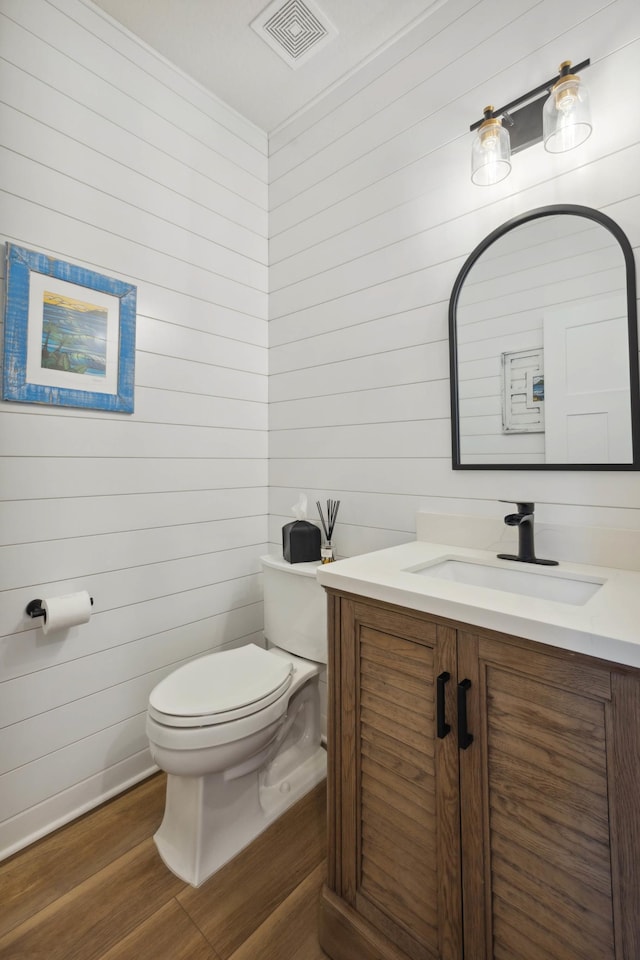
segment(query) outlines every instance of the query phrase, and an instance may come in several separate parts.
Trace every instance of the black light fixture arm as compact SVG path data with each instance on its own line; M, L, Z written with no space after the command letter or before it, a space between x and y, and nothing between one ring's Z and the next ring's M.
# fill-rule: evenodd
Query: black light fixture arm
M499 108L492 111L491 117L499 117L515 107L533 99L537 96L550 91L553 86L563 76L580 72L590 65L590 57L580 63L562 68L562 72L544 83ZM487 117L484 117L470 125L470 131L477 130Z

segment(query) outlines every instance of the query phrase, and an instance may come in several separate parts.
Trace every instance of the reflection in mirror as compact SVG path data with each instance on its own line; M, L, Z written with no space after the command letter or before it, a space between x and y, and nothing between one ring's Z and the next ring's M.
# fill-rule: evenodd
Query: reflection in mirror
M627 238L616 224L597 211L582 207L545 207L511 221L489 236L469 257L456 282L450 304L450 332L454 467L530 469L551 468L638 469L638 355L633 254Z

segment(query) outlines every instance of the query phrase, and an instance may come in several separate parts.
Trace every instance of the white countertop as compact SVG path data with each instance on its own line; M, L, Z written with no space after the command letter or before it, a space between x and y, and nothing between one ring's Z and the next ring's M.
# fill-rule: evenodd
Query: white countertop
M640 667L640 572L562 562L558 566L548 567L496 559L496 554L485 551L422 541L415 541L395 547L318 566L317 578L323 586L429 613L469 624L532 640L630 666ZM580 605L541 599L506 591L458 583L412 572L412 568L417 568L445 558L452 558L534 573L540 576L564 576L604 582L595 595Z

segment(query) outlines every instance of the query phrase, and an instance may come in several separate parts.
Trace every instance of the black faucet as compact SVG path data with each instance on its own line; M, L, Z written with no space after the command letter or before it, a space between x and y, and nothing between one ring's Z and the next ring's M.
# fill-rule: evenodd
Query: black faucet
M498 554L497 558L544 565L558 565L558 561L536 558L534 543L534 514L535 504L531 502L516 502L518 512L507 514L504 518L505 525L517 526L519 539L517 555L511 554ZM503 503L512 501L499 501Z

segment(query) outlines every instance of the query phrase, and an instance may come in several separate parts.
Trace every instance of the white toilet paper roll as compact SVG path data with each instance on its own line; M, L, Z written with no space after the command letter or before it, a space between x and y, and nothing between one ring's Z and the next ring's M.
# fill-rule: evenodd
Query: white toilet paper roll
M75 593L42 600L42 606L45 612L45 616L42 628L45 634L52 631L61 630L76 625L88 622L91 615L91 598L87 591L82 591Z

